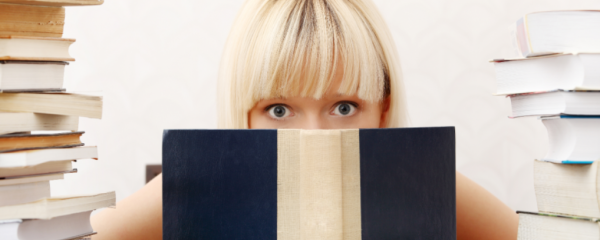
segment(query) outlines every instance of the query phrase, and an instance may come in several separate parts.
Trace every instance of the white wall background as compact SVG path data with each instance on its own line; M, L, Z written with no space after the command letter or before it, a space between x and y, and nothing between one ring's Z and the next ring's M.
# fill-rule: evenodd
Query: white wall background
M116 190L118 199L123 199L141 188L145 182L145 164L161 162L161 144L162 130L168 128L216 128L216 82L219 59L230 27L243 0L202 1L198 0L106 0L104 5L96 7L68 7L64 37L78 39L69 51L78 60L68 66L66 72L66 88L70 91L104 95L104 116L102 120L81 119L80 129L87 131L83 139L87 145L99 145L100 161L87 160L76 163L80 173L67 175L65 180L52 182L53 195L80 194ZM515 56L509 38L509 26L527 12L566 9L600 9L600 1L594 0L374 0L387 21L399 49L405 78L410 116L414 126L457 126L457 169L480 184L514 209L536 211L536 205L533 191L532 160L543 156L547 148L546 133L542 124L535 118L507 119L510 109L508 99L491 95L495 90L494 71L489 59Z

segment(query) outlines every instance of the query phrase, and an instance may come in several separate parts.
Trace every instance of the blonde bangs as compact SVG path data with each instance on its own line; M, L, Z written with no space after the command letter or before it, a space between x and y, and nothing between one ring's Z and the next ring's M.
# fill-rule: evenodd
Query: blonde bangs
M361 1L334 0L250 0L244 4L231 31L222 60L219 85L221 98L219 104L224 104L229 108L237 108L221 114L220 118L231 122L221 122L221 127L247 128L247 112L261 99L296 97L308 97L319 99L335 85L339 89L332 89L343 95L352 95L357 94L359 98L371 102L380 101L390 93L390 79L394 71L389 63L390 57L385 52L378 31L382 31L373 22L384 20L369 18L374 7ZM333 83L336 78L341 78L341 82ZM388 35L382 39L391 39Z
M250 26L242 48L247 50L242 62L244 66L241 75L246 77L242 81L248 85L246 89L252 92L250 102L255 102L261 99L298 96L319 99L327 92L332 85L338 67L342 67L343 77L337 92L346 95L358 94L361 99L377 102L383 98L385 68L380 46L365 37L374 35L370 27L349 5L336 3L337 1L304 0L302 1L269 1L261 7Z

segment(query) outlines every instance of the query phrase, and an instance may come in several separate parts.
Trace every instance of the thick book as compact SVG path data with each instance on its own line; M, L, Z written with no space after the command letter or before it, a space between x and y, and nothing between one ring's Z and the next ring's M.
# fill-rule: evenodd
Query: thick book
M41 164L48 162L69 160L88 159L98 159L98 151L96 146L83 146L81 147L57 148L30 150L17 151L0 153L0 168L29 167Z
M64 179L64 174L66 173L55 173L53 174L43 174L24 177L16 177L12 178L10 177L6 178L4 177L0 177L0 187L3 186L22 184L29 183L41 182L45 181L58 180Z
M63 91L64 69L68 62L40 61L0 61L0 92L17 92L50 91Z
M58 115L52 114L30 113L4 112L0 112L0 130L0 135L19 132L44 131L74 131L78 130L79 116Z
M542 160L561 163L586 163L588 164L600 159L600 116L570 116L564 115L562 116L542 117L541 119L547 130L549 142L549 151Z
M0 153L12 151L37 149L54 148L60 148L82 146L84 146L80 139L81 135L85 132L60 132L62 133L46 134L22 134L0 135Z
M558 54L546 56L515 59L498 59L492 60L495 68L497 87L497 95L533 92L548 91L559 89L566 90L600 90L600 69L598 66L600 63L600 53L581 53L579 54Z
M0 93L0 111L24 112L41 113L61 115L78 116L98 119L102 117L102 97L98 96L87 95L68 93Z
M540 212L589 217L596 218L600 218L600 198L597 196L600 194L599 163L594 161L592 164L563 164L540 161L534 161L534 185L538 208Z
M4 168L0 168L0 185L7 185L2 183L2 182L10 180L24 179L30 177L38 177L52 175L68 173L76 172L77 170L72 168L72 160L68 160L64 161L58 161L48 162L33 166L22 167Z
M163 137L163 238L168 239L287 239L456 239L455 152L455 134L453 126L430 128L322 130L165 130Z
M80 239L83 237L95 234L91 225L90 218L92 211L86 211L63 216L61 216L46 220L32 219L17 219L0 221L0 239L5 240L29 240L52 239Z
M62 37L65 21L65 8L61 7L49 7L13 4L6 4L14 2L8 1L0 0L0 36L24 36L47 37L53 37L58 38Z
M43 181L41 182L25 183L9 185L0 185L0 203L0 207L4 206L20 204L31 202L41 199L50 197L50 185L49 181Z
M74 39L43 37L13 36L0 36L0 60L14 60L37 61L75 61L75 59L70 56L68 50L70 46L76 40Z
M98 194L78 196L71 196L47 198L32 202L29 203L0 207L0 220L19 219L49 219L61 216L109 207L114 207L116 203L116 197L115 192L107 192Z
M52 6L87 6L100 5L104 3L104 0L0 0L0 2L4 3L8 3L26 5Z
M538 213L532 212L518 211L519 216L518 233L517 240L594 240L600 239L600 233L599 220L594 218L581 217L575 216L568 216L557 214Z
M596 30L600 28L600 11L596 10L581 10L577 11L552 11L531 13L518 20L516 24L516 39L520 54L525 57L555 53L565 53L600 52L600 33Z
M587 91L579 90L571 91L557 90L554 91L509 95L512 112L512 117L537 116L573 115L600 115L600 91Z

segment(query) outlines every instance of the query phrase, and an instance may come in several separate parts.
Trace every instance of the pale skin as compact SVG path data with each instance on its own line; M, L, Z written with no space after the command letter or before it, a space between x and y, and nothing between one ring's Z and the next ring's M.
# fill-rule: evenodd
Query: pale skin
M338 94L334 91L329 91L320 99L297 97L270 99L261 100L248 112L249 128L262 129L285 128L308 129L363 128L380 128L385 126L385 118L388 110L389 98L379 102L371 102L363 101L355 95L350 96ZM515 212L483 188L456 171L457 233L457 239L462 240L486 239L491 240L513 240L517 239L518 216ZM140 190L118 203L116 209L107 209L92 217L92 226L99 234L94 236L93 240L106 239L162 239L162 175L159 175Z

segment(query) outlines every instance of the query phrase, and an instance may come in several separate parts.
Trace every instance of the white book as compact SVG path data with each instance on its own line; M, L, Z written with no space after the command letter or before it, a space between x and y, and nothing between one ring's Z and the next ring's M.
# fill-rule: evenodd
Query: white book
M564 164L539 161L534 161L534 186L538 209L541 212L595 218L600 218L600 204L598 195L600 192L600 179L598 178L599 168L599 163L595 162L591 164Z
M598 224L598 219L592 219L581 217L576 217L557 215L539 213L525 212L519 211L518 240L596 240L600 239L600 228Z
M0 60L16 60L39 61L75 61L69 54L68 50L70 46L76 39L55 38L49 37L38 37L16 36L0 36Z
M0 61L0 92L5 92L10 91L14 92L23 91L51 91L62 90L63 86L64 72L65 66L69 64L67 62L45 61Z
M516 22L516 37L520 54L525 57L554 53L563 53L600 52L600 18L600 11L594 10L581 10L577 11L559 11L537 12L528 14Z
M68 239L73 239L86 236L93 235L94 233L90 220L91 212L93 211L86 211L57 217L48 220L26 219L18 219L3 221L0 222L0 239L5 240L45 240Z
M41 199L50 197L50 184L48 180L43 182L39 182L27 183L11 185L0 186L0 207L4 206L20 204L31 202Z
M83 147L63 148L56 148L33 150L18 151L12 152L0 153L0 168L9 168L33 166L47 162L83 159L97 159L98 155L97 146L81 146Z
M60 197L47 198L33 202L23 204L0 207L0 220L17 219L50 219L56 217L61 216L108 207L113 207L116 203L116 199L115 192L108 192L99 194L82 196Z
M73 170L72 165L72 160L65 161L56 161L48 162L32 166L24 167L0 168L0 178L15 178L32 176L37 175L43 175L63 173L70 172Z
M535 116L573 115L600 115L600 92L590 91L566 91L558 90L556 91L546 92L526 94L510 95L511 106L512 110L512 117Z
M0 179L0 187L4 186L20 184L31 183L47 181L64 179L64 173L60 173L56 174L44 174L25 177L8 178Z
M600 53L596 54L588 53L583 53L579 54L560 54L538 57L515 59L499 59L493 60L495 69L497 86L497 94L501 95L508 94L547 91L559 89L566 90L600 90Z
M78 129L79 117L75 116L60 115L36 113L3 112L0 112L0 130L0 134L4 134L18 132L43 131L77 131Z
M581 116L556 116L552 117L542 117L542 122L547 129L549 142L549 151L542 160L561 163L590 163L600 159L600 116L591 116L587 117Z

